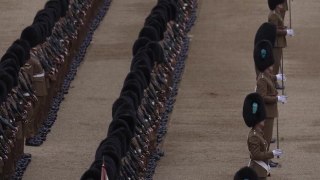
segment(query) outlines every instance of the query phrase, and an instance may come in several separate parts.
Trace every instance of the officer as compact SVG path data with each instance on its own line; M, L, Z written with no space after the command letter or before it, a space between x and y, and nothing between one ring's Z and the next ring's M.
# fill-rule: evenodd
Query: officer
M286 35L292 36L295 34L294 33L293 29L290 29L284 26L284 21L281 12L285 11L284 0L268 0L268 4L271 11L270 12L268 18L268 22L272 23L272 24L276 25L277 29L277 34L276 39L273 50L273 54L275 62L274 63L273 74L275 75L279 73L281 59L283 55L283 53L282 49L286 47L287 45L286 39ZM280 88L285 88L278 85L277 84L277 88L282 89Z
M257 174L260 179L266 179L266 178L270 172L270 167L267 160L274 158L276 156L282 156L282 150L278 149L271 151L268 150L268 145L264 135L263 130L265 126L266 112L264 100L258 93L252 93L247 95L244 101L243 110L243 116L245 123L248 127L252 128L249 133L247 141L248 149L250 153L250 161L248 166L254 170Z

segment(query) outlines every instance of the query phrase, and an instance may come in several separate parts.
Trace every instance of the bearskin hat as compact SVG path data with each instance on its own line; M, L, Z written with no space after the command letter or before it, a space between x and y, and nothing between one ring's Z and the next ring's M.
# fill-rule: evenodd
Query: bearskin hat
M8 52L10 52L16 55L17 56L20 67L21 67L25 64L26 60L26 58L29 56L25 54L29 53L31 52L26 52L23 46L19 45L20 44L13 43L9 48L7 51Z
M275 25L271 23L265 22L259 28L256 33L254 41L254 45L255 45L259 42L263 40L269 40L271 42L272 46L274 46L276 38L276 27Z
M159 63L163 63L165 61L164 52L162 46L157 42L150 42L147 46L153 53L153 57L156 62Z
M126 91L122 91L120 95L121 96L125 96L131 98L132 102L133 101L134 108L136 111L141 103L141 99L139 99L137 93L131 90L124 90Z
M271 45L270 41L266 40L261 40L263 41L258 42L255 46L253 55L255 64L258 70L261 72L265 71L266 69L274 64L273 49L272 45Z
M134 69L135 66L144 65L142 66L147 66L150 70L153 69L154 64L154 60L150 58L150 53L148 53L145 49L141 49L133 58L131 63L130 70Z
M112 117L114 117L115 113L116 115L117 110L121 108L123 106L124 106L128 109L132 109L132 110L134 109L134 105L132 99L127 97L128 96L121 96L116 100L115 101L112 106Z
M144 78L143 74L140 73L136 71L132 71L128 73L125 79L125 81L129 80L130 79L135 79L139 81L139 83L143 85L144 86L142 86L144 90L148 85L146 79L147 78Z
M24 62L25 62L30 59L30 52L31 48L29 43L25 40L21 39L17 39L17 40L13 42L13 44L17 44L21 46L21 48L22 46L25 52L24 55L25 53L25 57Z
M262 97L257 93L252 93L248 95L247 95L244 101L243 108L243 118L245 122L245 124L249 127L253 127L260 122L266 119L266 113L264 103Z
M257 180L259 179L257 174L252 168L248 167L244 167L242 168L238 171L236 173L234 177L234 180Z
M138 97L139 100L141 100L143 96L143 93L142 84L140 84L138 80L132 79L125 81L123 87L121 91L121 93L127 91L132 91L136 93Z
M154 27L150 26L144 26L141 30L139 34L139 37L145 37L151 40L152 41L160 41L160 37L158 32Z
M101 178L101 168L91 168L89 169L82 175L81 180L97 180Z
M61 2L58 0L50 0L46 2L44 9L53 9L56 13L55 21L57 21L62 15Z
M163 40L164 38L164 33L166 30L166 26L160 25L162 24L158 21L160 20L154 19L152 19L147 21L146 20L145 25L153 27L157 30L160 37L160 40Z
M40 43L42 39L40 30L37 27L33 26L29 26L27 27L22 31L20 39L26 40L30 45L31 47L35 47L36 46Z
M151 69L144 65L137 65L139 66L134 66L132 70L133 71L137 72L137 74L138 72L140 76L144 78L142 79L145 79L147 85L151 84L150 83L151 77Z
M12 58L5 58L7 59L3 59L0 63L0 67L3 68L8 67L15 68L13 69L17 72L19 72L20 68L20 66L16 60Z
M268 3L269 9L273 11L274 9L275 11L276 6L280 4L284 3L284 0L268 0Z
M146 37L141 37L137 39L134 43L132 50L132 55L135 56L138 52L139 50L143 48L150 42L151 42L150 39L149 39Z
M18 74L19 72L15 70L15 68L11 66L5 66L7 67L2 67L5 72L12 77L13 83L13 87L17 86L18 84Z

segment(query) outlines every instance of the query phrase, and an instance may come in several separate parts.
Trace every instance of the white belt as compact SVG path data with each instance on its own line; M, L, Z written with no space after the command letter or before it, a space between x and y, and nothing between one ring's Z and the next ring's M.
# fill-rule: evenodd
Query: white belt
M29 93L25 93L24 92L23 96L27 97L31 95Z
M37 74L32 76L35 77L44 77L45 75L44 71L43 73Z

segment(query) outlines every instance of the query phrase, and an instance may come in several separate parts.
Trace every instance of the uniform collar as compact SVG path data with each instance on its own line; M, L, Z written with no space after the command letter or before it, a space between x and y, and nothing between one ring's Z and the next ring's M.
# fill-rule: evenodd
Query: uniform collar
M259 128L252 128L253 131L263 135L263 130Z

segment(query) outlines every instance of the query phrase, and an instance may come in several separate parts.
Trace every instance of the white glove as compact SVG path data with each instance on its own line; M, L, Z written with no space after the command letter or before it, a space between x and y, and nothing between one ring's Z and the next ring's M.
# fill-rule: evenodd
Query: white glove
M281 156L283 153L281 149L274 149L276 150L272 150L273 155L276 156Z
M284 74L277 74L276 77L278 81L283 81L281 80L286 81L286 78Z
M292 29L286 29L288 37L289 36L294 36L294 30Z
M278 100L278 102L280 102L284 104L285 103L287 103L287 100L288 96L280 95L281 96L277 96Z

